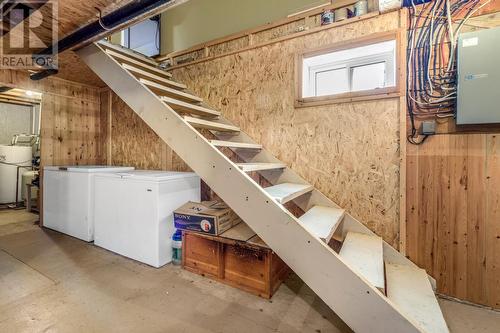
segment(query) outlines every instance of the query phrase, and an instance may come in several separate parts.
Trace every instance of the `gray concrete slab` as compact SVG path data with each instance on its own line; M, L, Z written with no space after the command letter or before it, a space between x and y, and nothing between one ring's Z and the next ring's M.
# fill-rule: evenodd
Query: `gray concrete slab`
M156 269L131 260L71 237L46 229L41 229L29 220L16 223L17 228L12 228L13 223L0 223L0 316L0 332L107 332L111 331L130 332L303 332L349 332L348 327L297 277L293 276L285 282L271 300L266 300L188 272L171 265ZM447 301L440 301L452 332L471 332L476 329L482 332L492 332L500 326L500 313ZM7 294L1 292L5 288L11 288ZM5 271L10 275L6 280Z

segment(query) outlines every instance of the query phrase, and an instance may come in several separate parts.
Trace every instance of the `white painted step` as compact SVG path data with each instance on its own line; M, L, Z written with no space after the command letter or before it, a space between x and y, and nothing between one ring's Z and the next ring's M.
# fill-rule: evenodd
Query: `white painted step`
M348 232L342 245L339 255L353 270L363 277L375 287L379 289L383 294L385 290L384 275L383 244L382 238L376 236L352 232Z
M298 219L302 222L304 226L309 232L322 240L326 243L328 243L334 234L337 227L344 217L345 211L344 209L331 207L319 206L315 206L310 209L303 215Z
M217 111L204 107L200 105L196 105L169 97L163 96L160 98L166 103L173 109L178 112L194 114L202 116L213 117L218 117L221 113Z
M217 131L224 132L239 132L240 130L238 127L230 125L215 122L193 117L185 116L184 115L183 119L196 128L200 128Z
M212 140L210 141L214 146L219 147L224 147L236 149L254 149L258 150L262 149L262 145L258 144L250 143L234 142L230 141Z
M158 66L158 63L154 60L144 55L122 46L113 44L108 42L100 42L98 43L106 49L112 50L133 58L139 61L141 61L153 66Z
M188 145L184 144L194 139L193 127L185 123L162 102L128 73L115 61L107 55L99 52L96 45L92 44L77 52L84 61L142 118L146 120L163 141L168 142L177 153L182 156L193 170L203 175L209 184L216 188L221 197L227 200L236 212L249 222L278 253L323 300L330 307L356 332L384 332L388 330L395 332L418 332L419 330L400 313L389 299L378 292L366 292L370 283L346 267L346 263L322 242L313 238L292 215L276 204L270 195L264 195L264 190L255 182L248 182L248 176L240 172L227 172L223 178L220 174L221 170L235 164L226 159L217 159L221 155L207 140L198 140L200 144ZM329 206L329 201L319 193L308 200L309 194L300 197L301 201L325 202ZM222 163L219 172L208 172L213 159ZM363 225L353 218L349 218L350 226L355 229L363 230ZM290 175L284 178L297 179L296 183L305 184L299 176L290 171ZM248 205L244 195L237 195L245 192L252 197L253 205ZM405 262L405 257L390 253L398 260ZM168 121L147 121L153 119L161 119L168 116ZM178 121L171 121L172 115L176 116ZM264 203L269 198L269 204Z
M236 164L242 171L247 172L259 171L277 169L283 169L287 167L287 165L283 163L236 163Z
M170 80L150 72L141 69L135 66L127 64L124 64L121 66L136 76L142 78L153 81L157 83L172 87L172 88L179 89L187 89L186 85Z
M166 86L141 78L139 81L148 87L160 96L167 96L182 100L188 102L194 103L198 103L203 101L203 99L194 95L170 88Z
M430 333L438 333L449 332L448 328L443 316L439 305L425 270L405 265L398 265L387 263L386 266L387 292L387 296L405 316L409 318L418 324L423 332Z
M146 63L139 61L127 56L117 52L107 49L106 53L111 56L118 62L123 65L125 63L133 65L141 68L145 70L166 78L171 78L171 74L155 66L150 65Z
M281 184L272 186L263 189L270 195L279 203L283 204L292 200L311 191L315 188L311 185L300 184L286 183Z

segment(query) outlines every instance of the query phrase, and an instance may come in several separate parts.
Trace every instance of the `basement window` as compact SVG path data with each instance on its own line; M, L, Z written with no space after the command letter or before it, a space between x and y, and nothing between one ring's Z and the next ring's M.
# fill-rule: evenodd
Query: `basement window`
M384 94L393 97L391 93L397 93L397 68L396 64L397 52L397 43L395 34L383 36L381 41L379 37L375 43L373 39L365 39L361 41L351 41L347 43L301 54L298 58L298 74L296 106L305 106L367 99L378 98Z

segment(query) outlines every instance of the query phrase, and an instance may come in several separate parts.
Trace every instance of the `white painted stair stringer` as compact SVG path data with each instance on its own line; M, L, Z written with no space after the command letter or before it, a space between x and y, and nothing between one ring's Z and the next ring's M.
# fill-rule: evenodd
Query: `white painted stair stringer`
M296 205L306 212L315 205L329 207L342 208L327 197L321 192L315 188L310 194L305 195L293 200ZM346 212L342 221L338 226L335 234L337 238L344 239L347 232L356 232L370 235L377 236L374 232L359 221L350 214ZM282 172L270 171L260 172L261 175L272 184L288 183L301 184L310 184L290 168L286 168ZM234 150L234 153L246 163L256 162L279 163L283 163L267 150L266 151L265 146L259 151L241 150ZM416 269L419 267L399 252L388 243L383 240L384 260L389 263L404 265L408 265ZM214 133L218 139L256 144L258 143L241 130L236 136L228 136L222 133ZM428 275L430 281L433 286L436 284L435 279ZM228 124L235 125L229 121Z
M92 44L78 51L79 55L96 74L130 107L234 210L304 281L334 311L356 332L386 332L388 326L395 332L422 332L418 324L405 316L383 295L363 278L350 269L346 263L328 246L308 232L291 213L278 204L254 181L223 154L156 95L132 75L122 68L119 63L106 54L98 45Z

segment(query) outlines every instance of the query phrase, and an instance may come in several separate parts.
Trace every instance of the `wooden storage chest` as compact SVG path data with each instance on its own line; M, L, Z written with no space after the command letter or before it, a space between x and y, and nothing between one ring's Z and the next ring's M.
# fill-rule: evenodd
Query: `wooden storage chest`
M288 276L291 271L285 263L268 247L256 235L252 237L253 240L245 241L187 231L183 231L182 246L182 267L187 270L210 278L265 298L271 298L282 282Z

